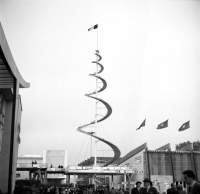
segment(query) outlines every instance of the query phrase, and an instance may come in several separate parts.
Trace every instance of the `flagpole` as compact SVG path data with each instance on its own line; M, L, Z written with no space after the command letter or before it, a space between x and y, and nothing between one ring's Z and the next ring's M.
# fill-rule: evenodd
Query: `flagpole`
M97 28L97 51L98 49L98 29L100 28Z
M97 121L98 117L97 119L98 115L97 110L97 106L98 100L96 100L95 113L95 135L97 135ZM99 141L95 141L95 151L94 162L94 166L96 170L97 162L97 142ZM98 83L98 78L96 78L96 92L95 94L97 99L98 95L97 97ZM97 49L96 53L98 54L99 53L98 48L98 27L97 30ZM96 64L96 77L98 73L98 64ZM98 56L96 56L96 60L98 63Z

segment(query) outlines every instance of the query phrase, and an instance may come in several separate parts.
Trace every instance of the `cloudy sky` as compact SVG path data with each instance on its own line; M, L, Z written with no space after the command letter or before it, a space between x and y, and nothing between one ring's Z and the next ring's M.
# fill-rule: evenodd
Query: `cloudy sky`
M108 83L107 89L99 95L113 107L113 113L106 121L99 124L97 134L117 145L122 152L122 156L147 141L149 149L154 149L170 142L174 150L175 145L184 141L194 141L199 140L200 116L200 36L200 1L192 0L125 0L72 0L31 0L27 1L23 0L0 0L0 20L17 66L24 79L31 84L30 89L20 89L23 109L21 125L21 143L19 149L19 155L29 154L42 154L43 150L63 149L68 151L68 164L73 165L78 163L94 154L94 140L91 147L91 138L76 131L78 126L88 123L94 119L95 101L84 96L88 92L93 92L95 87L95 79L87 75L94 71L94 66L91 62L96 59L94 53L97 46L97 30L88 32L87 29L98 23L98 36L99 48L105 70L101 75ZM98 156L112 156L113 154L107 146L98 141ZM157 130L157 125L169 118L169 127L161 130ZM179 127L190 119L190 129L182 132L178 132ZM136 129L146 117L146 126L137 131ZM103 108L98 114L105 114ZM93 131L93 127L86 130Z

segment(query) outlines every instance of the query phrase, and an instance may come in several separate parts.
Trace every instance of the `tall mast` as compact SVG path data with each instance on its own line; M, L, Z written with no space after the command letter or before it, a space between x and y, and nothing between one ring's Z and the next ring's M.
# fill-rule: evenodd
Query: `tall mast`
M98 24L95 25L87 30L90 31L96 29L97 29L97 49L95 54L96 56L96 60L94 61L92 61L92 63L96 63L96 71L94 71L94 73L88 75L95 77L96 79L96 89L94 92L86 94L84 95L90 98L95 99L96 104L95 105L95 116L94 120L89 123L82 125L77 128L77 131L90 136L93 138L95 138L95 147L94 167L98 166L97 165L97 142L99 141L103 142L108 145L113 149L114 153L114 157L103 166L107 166L113 163L117 160L118 160L121 154L119 148L112 143L105 139L98 136L97 135L98 123L103 121L109 117L112 113L112 109L110 105L105 101L102 99L98 98L98 93L99 93L105 90L107 86L107 81L98 75L104 70L103 64L99 63L102 59L101 55L99 54L98 45ZM99 102L105 106L106 107L104 107L107 111L105 115L100 115L103 117L99 118L98 109L98 104ZM88 132L83 129L91 125L95 127L95 132ZM98 85L99 83L103 84L100 88Z
M95 135L97 135L97 126L98 128L97 123L98 117L97 108L98 100L96 100L95 111ZM95 140L95 147L94 162L94 167L98 166L97 165L97 140ZM98 78L96 78L96 91L95 93L97 99L98 97L97 93L98 89ZM96 52L98 55L98 27L97 30L97 48ZM96 75L97 77L98 71L98 65L96 62ZM96 56L96 61L97 63L98 61L98 56Z

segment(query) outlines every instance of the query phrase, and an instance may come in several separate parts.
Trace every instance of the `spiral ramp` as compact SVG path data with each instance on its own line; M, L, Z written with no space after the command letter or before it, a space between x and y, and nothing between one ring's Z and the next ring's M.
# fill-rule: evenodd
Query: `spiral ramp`
M98 72L89 75L98 79L102 82L103 86L97 91L95 91L91 93L84 95L90 98L92 98L100 102L106 107L107 111L107 112L102 118L97 120L96 122L98 123L101 122L109 117L112 113L112 109L110 105L106 102L103 100L91 95L95 95L97 93L101 92L106 89L107 85L107 82L102 78L99 75L104 69L103 65L98 62L101 61L102 58L100 54L99 56L99 52L97 49L95 55L97 56L97 60L92 62L98 65ZM95 124L95 120L89 123L78 127L77 130L78 131L85 134L93 137L105 143L111 147L114 153L114 157L108 162L103 166L107 166L113 163L117 160L118 160L121 154L121 153L118 147L112 143L107 140L104 139L96 135L95 136L93 132L90 132L84 131L84 127L85 128L91 125Z

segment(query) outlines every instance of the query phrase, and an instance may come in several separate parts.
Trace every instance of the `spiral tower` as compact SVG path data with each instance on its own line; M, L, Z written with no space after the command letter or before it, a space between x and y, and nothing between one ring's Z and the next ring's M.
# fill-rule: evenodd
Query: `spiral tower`
M78 131L85 134L93 137L105 143L110 146L113 150L114 154L114 157L107 163L103 166L107 166L115 162L120 157L121 153L117 146L107 140L104 139L98 136L93 132L88 132L83 129L91 125L97 125L97 123L101 122L109 117L112 113L112 109L110 105L108 103L101 99L97 97L97 93L99 93L106 89L107 85L107 82L102 78L99 75L104 69L103 65L98 62L100 62L102 58L100 54L99 55L99 50L96 50L96 54L95 52L96 57L96 61L91 62L96 64L96 72L88 75L92 76L96 78L96 82L97 84L100 80L101 81L103 85L102 86L99 90L97 86L96 89L94 92L84 95L90 98L92 98L96 100L96 105L97 107L97 103L100 102L104 105L107 110L107 112L102 118L98 119L97 108L96 106L96 111L95 120L89 123L78 127L77 130Z

